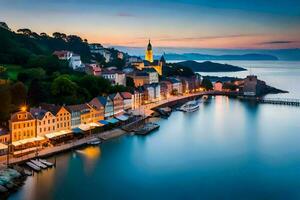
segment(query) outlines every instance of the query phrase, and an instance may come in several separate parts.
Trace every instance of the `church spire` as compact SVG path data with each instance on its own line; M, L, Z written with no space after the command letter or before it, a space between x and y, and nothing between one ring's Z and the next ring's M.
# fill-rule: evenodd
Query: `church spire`
M152 50L151 40L149 38L149 44L148 42L147 50Z

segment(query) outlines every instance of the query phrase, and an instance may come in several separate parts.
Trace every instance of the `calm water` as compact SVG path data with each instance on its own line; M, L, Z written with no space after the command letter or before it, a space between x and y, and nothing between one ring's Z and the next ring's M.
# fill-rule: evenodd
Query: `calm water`
M253 105L224 97L216 97L206 104L201 105L200 111L189 113L174 112L169 119L159 121L160 129L147 137L125 136L102 144L98 147L89 147L76 152L63 153L57 156L57 167L28 178L24 186L16 193L12 195L11 199L45 200L52 199L211 199L300 199L300 122L300 108L287 106L265 105ZM283 80L285 84L290 82L294 87L290 96L299 96L298 84L293 84L300 80L300 69L291 69L290 73L284 70L275 68L270 70L256 68L261 75L276 83Z

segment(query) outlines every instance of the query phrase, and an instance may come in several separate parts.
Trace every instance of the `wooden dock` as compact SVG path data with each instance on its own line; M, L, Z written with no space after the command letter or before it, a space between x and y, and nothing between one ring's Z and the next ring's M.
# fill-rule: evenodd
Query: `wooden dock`
M300 99L295 99L279 98L259 98L258 101L259 103L272 104L285 105L296 106L300 106Z
M299 107L300 105L300 99L284 98L268 98L250 97L239 97L239 99L247 101L259 103L266 104L282 105L295 106Z

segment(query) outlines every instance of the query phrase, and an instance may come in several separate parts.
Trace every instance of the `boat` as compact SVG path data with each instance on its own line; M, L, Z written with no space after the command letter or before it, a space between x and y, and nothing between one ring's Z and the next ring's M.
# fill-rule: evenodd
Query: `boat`
M37 160L30 160L32 163L39 167L43 169L46 169L47 167L48 166L44 164Z
M27 167L28 166L32 169L36 171L41 171L41 168L38 166L37 166L31 162L27 161L29 162L26 162Z
M32 171L30 171L26 169L24 169L24 174L27 176L32 176Z
M198 101L194 100L192 101L190 101L181 106L179 110L186 112L193 112L199 109L200 106Z
M156 111L159 113L162 118L167 118L171 115L172 109L170 107L166 107L164 108L158 108Z
M144 124L142 127L136 130L135 129L135 134L140 135L146 135L150 133L155 130L159 129L160 126L157 124L151 122Z
M92 145L99 145L101 142L102 141L98 138L92 138L94 139L90 139L87 143L87 144Z
M39 159L39 163L40 162L49 167L52 167L53 165L53 163L49 162L48 161L43 159Z

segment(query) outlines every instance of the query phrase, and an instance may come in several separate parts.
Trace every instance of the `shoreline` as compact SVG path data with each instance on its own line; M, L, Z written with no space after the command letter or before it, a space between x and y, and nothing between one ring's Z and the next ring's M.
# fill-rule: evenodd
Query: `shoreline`
M134 125L143 121L150 118L154 112L153 110L162 107L173 106L179 103L183 103L190 100L206 95L215 96L227 96L231 98L239 99L236 93L208 91L209 92L200 92L192 94L189 94L181 96L173 96L172 98L163 100L145 105L142 105L141 108L132 111L140 111L142 108L144 111L144 116L128 124L114 128L114 129L86 136L83 138L70 141L61 145L59 145L40 150L38 157L41 158L47 158L61 153L80 148L84 146L88 146L88 141L94 138L100 138L103 142L118 138L125 135L131 132L124 127ZM36 158L36 153L32 153L18 158L10 158L10 164L17 165L22 164L28 160ZM24 184L13 184L17 186L9 188L7 192L3 193L2 194L9 198L10 194L15 192ZM25 183L27 176L23 175L12 182L16 183ZM0 156L0 165L7 165L6 158L8 156Z

